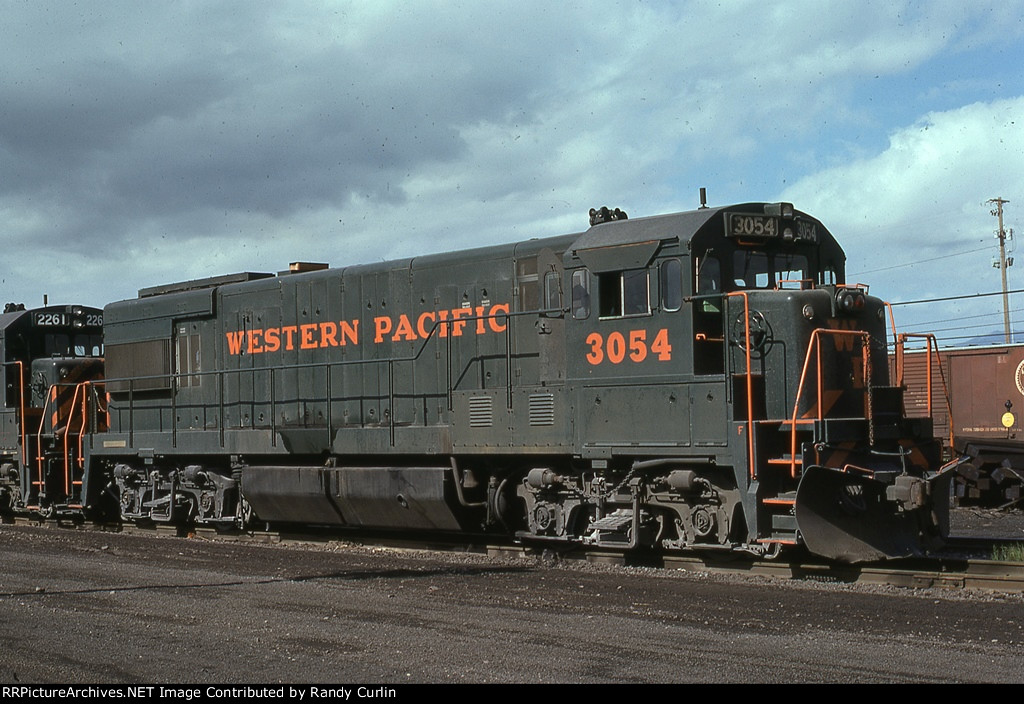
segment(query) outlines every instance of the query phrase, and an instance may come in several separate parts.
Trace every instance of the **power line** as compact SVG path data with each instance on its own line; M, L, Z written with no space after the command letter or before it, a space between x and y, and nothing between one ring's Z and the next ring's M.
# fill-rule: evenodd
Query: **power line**
M865 274L881 272L904 267L913 266L920 263L930 262L987 250L988 246L979 248L935 257L927 259L921 259L906 263L870 270L861 271L850 274L849 276L859 276Z
M930 327L922 327L930 324L924 323L920 323L901 329L907 332L928 332L935 333L953 330L968 330L982 328L993 328L995 322L987 322L970 325L957 325L950 327L942 327L938 328Z
M947 317L939 320L923 321L911 324L909 327L914 328L940 323L950 322L964 320L971 320L998 315L1002 314L998 311L995 312L981 313L963 316L953 317ZM1011 309L1010 313L1024 311L1024 308Z
M950 341L961 340L967 340L986 337L999 338L1004 337L1000 332L996 331L991 333L983 335L944 336L939 339L940 344L948 346L947 343ZM995 339L984 344L998 345L1001 344L1015 344L1017 340L1024 338L1024 331L1015 330L1011 330L1011 341L1009 343Z
M969 335L945 336L947 335L935 336L940 347L944 347L955 346L955 341L964 340L970 340L980 338L1003 338L1001 331L994 331L989 333ZM978 344L992 345L1009 344L1019 344L1019 341L1024 340L1024 330L1011 330L1012 341L1009 343L994 339L988 342ZM887 347L895 347L895 340L887 340ZM925 342L918 342L917 344L924 346Z
M998 292L980 293L963 295L946 297L896 302L890 302L890 306L910 305L924 303L930 303L969 299L983 297L1004 295L1002 291L996 291ZM1017 289L1005 292L1008 294L1024 293L1024 289Z

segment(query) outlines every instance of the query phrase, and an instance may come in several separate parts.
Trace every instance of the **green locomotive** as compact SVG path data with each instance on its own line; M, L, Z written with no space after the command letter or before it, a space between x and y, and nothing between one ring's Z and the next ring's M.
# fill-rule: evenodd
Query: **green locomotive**
M792 544L836 560L855 561L920 554L946 531L949 473L941 470L930 418L906 418L900 388L889 383L885 304L845 279L843 250L821 222L785 203L755 203L629 220L620 211L592 211L592 226L583 233L339 269L299 264L277 275L248 273L145 289L136 299L110 304L104 311L109 430L86 438L86 510L127 520L240 526L293 523L419 531L506 531L526 542L647 549L719 549L771 555Z

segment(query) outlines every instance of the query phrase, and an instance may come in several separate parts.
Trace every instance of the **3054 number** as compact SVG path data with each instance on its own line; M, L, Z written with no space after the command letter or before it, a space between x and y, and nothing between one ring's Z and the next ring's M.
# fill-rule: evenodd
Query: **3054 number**
M586 356L587 363L595 366L603 363L620 364L627 360L640 364L651 356L658 361L667 361L671 359L672 347L670 343L667 329L662 328L655 333L652 341L648 342L648 331L643 329L633 330L624 333L616 331L605 336L597 332L590 333L586 339L589 350Z

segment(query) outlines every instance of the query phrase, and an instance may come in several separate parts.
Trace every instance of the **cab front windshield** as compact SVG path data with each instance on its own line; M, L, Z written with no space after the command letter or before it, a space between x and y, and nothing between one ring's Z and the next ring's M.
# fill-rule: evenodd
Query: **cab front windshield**
M733 284L738 289L800 289L810 286L813 281L813 274L809 271L808 258L804 255L792 252L770 252L751 250L739 250L734 253L733 262Z
M102 334L77 333L73 334L59 333L51 333L44 336L44 356L50 357L54 356L67 357L93 357L102 355Z

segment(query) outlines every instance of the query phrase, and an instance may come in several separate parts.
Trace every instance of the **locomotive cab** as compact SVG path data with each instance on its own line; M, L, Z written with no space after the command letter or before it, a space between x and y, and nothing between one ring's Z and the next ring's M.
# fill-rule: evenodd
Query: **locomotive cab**
M939 461L929 419L906 419L902 409L902 389L889 386L884 303L861 286L846 285L843 249L820 222L784 203L746 205L596 225L576 241L565 259L574 292L568 343L580 352L567 360L570 378L577 383L577 428L583 456L595 469L617 467L631 475L645 467L649 497L645 512L625 490L619 497L623 521L595 521L592 541L616 542L615 529L633 533L645 524L664 544L777 548L789 544L813 544L813 551L847 561L914 554L945 530L944 507L932 511L931 491L941 498L942 488L924 480Z

